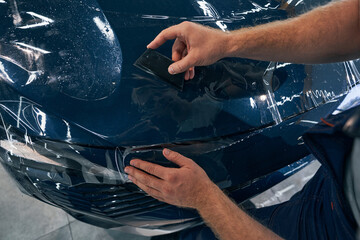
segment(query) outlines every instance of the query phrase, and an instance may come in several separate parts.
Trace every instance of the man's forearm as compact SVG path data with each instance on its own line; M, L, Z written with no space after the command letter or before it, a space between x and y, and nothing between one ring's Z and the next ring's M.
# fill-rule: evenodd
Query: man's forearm
M251 28L240 29L229 34L226 41L227 51L227 56L246 58L269 61L277 61L299 63L322 63L347 60L360 57L360 37L359 0L344 0L321 7L295 18L271 23Z
M221 240L247 239L281 239L278 236L254 220L243 211L234 203L214 184L207 192L208 192L207 196L204 201L197 209L204 220L208 224Z

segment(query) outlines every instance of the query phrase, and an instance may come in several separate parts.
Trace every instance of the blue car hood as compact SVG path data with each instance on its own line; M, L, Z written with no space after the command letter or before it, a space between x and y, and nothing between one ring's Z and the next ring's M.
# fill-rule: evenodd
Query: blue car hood
M219 2L193 1L157 1L154 7L149 1L127 1L123 2L85 0L80 2L74 1L66 3L62 1L48 2L39 1L31 2L19 1L0 6L2 18L0 41L0 74L12 90L20 94L24 109L19 113L18 104L7 103L7 110L18 116L12 120L32 126L32 135L80 144L106 146L137 146L181 142L202 141L252 131L269 126L300 114L342 95L347 89L348 84L341 76L346 75L347 67L344 63L314 66L308 66L285 63L270 63L240 59L224 59L208 67L197 68L195 79L185 83L183 93L152 76L136 68L132 65L145 49L145 47L162 29L185 20L194 21L227 31L245 26L286 18L289 13L278 8L278 2L267 2L262 6L246 1L239 5L223 4ZM169 43L158 50L168 56L172 50ZM269 80L273 82L271 88L266 90L263 83Z

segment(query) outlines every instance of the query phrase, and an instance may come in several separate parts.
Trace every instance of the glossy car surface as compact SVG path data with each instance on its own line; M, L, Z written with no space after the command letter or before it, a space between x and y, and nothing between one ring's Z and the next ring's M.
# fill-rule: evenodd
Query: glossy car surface
M224 59L210 66L197 68L195 80L186 82L182 92L155 77L132 66L136 59L145 51L145 47L162 29L185 20L196 22L226 31L286 18L308 10L314 2L294 1L290 4L273 1L167 1L128 0L124 1L95 0L75 1L48 1L0 0L0 111L1 121L0 148L2 163L23 191L43 201L61 208L79 219L102 227L115 228L147 235L162 234L193 226L202 222L194 211L173 207L147 196L127 179L123 169L134 156L164 165L174 167L161 156L161 149L168 147L195 160L220 187L226 189L239 203L272 186L309 161L305 158L308 154L301 137L304 132L338 107L350 89L358 83L358 61L319 65L302 65L286 63L262 62L243 59ZM171 42L158 49L165 55L170 55Z

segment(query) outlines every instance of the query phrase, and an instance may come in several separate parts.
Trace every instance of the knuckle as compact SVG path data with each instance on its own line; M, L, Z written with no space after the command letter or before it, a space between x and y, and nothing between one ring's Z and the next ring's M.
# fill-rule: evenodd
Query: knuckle
M129 175L133 175L133 168L131 167L126 167L126 169L124 169L124 172Z
M149 173L154 173L154 167L150 165L148 165L144 167L144 170Z
M186 31L189 29L190 23L189 21L185 21L181 23L180 26Z
M137 179L133 178L131 180L132 183L138 185Z
M164 176L164 179L169 181L171 177L170 175L172 174L168 173Z
M158 35L159 38L162 38L167 31L166 29L165 29L161 31Z
M185 29L189 31L190 31L195 27L195 23L188 21L186 21L185 24Z
M151 183L151 179L149 175L143 175L142 180L144 183Z
M176 174L172 173L169 173L167 177L167 180L170 182L175 182L177 178Z
M171 150L170 155L171 158L177 160L175 159L179 159L180 155L179 153L172 151Z
M183 72L183 67L179 64L174 65L176 66L178 71L176 72Z

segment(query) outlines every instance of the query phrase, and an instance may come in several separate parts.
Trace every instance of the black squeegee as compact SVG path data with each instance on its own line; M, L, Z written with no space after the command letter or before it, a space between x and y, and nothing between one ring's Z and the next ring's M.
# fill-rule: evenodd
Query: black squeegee
M184 73L172 75L168 72L168 68L173 62L172 60L152 49L147 49L136 61L133 65L146 72L156 76L162 80L170 84L176 88L181 91L183 90L184 82Z

